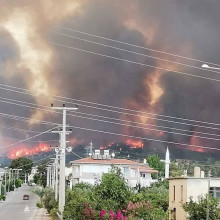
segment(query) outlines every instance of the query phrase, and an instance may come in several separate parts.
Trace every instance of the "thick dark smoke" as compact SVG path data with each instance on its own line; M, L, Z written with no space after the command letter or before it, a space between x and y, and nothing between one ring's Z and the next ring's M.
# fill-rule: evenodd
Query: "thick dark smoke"
M70 49L52 44L52 42L108 55L147 64L209 77L220 79L218 74L172 64L88 43L58 34L58 32L138 52L200 67L202 62L189 61L163 54L155 53L87 36L63 29L63 27L75 29L138 45L152 48L216 63L220 63L219 58L220 14L220 2L200 0L196 1L167 0L111 1L92 0L88 1L67 1L62 4L58 1L8 1L1 0L0 19L2 26L0 33L0 75L1 83L24 88L31 89L33 97L8 92L0 89L1 96L49 106L50 102L61 105L59 101L44 99L43 94L64 96L106 104L178 117L219 123L219 83L165 71L157 73L157 69L146 67ZM191 136L185 136L164 133L159 136L157 132L105 123L80 118L68 117L68 124L94 129L158 139L174 142L194 144ZM33 46L33 50L39 55L39 72L35 73L38 68L37 62L31 67L26 59L26 65L19 65L24 54L24 48L19 47L19 43L6 27L7 20L14 21L19 27L19 21L14 14L17 11L30 17L30 26L28 42ZM27 117L35 117L43 120L61 122L61 115L48 113L22 107L15 106L0 102L0 112ZM83 139L85 143L93 139L94 144L101 145L127 139L122 137L74 129L70 138ZM196 136L198 132L220 133L217 130L200 128L192 122L188 126L156 120L145 120L146 123L184 129L189 132L178 132ZM83 112L120 118L140 122L139 118L84 107L77 102L79 106L79 112ZM1 119L1 124L26 129L45 130L50 127L36 124L27 124L9 119ZM28 135L1 129L1 136L22 139ZM157 142L145 141L145 147L150 148L157 147L158 150L163 151L167 145ZM208 140L199 138L196 144L213 147L218 147L218 141ZM163 92L153 103L153 95L156 89L152 80L158 78L158 86ZM38 96L40 85L36 90L33 85L37 80L41 80L42 86L42 96ZM79 4L77 10L68 10L73 3ZM48 134L41 139L53 139L57 136ZM9 143L2 138L1 145ZM172 128L166 131L177 132ZM184 146L173 146L185 148Z

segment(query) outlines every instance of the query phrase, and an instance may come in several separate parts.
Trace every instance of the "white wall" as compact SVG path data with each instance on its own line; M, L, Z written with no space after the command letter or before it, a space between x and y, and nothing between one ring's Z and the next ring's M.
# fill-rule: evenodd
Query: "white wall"
M100 182L103 173L108 173L111 169L112 166L109 164L81 164L79 165L73 165L72 170L73 181L73 185L79 182L85 182L94 185L96 181ZM116 166L120 168L123 175L125 179L130 187L136 187L136 186L140 181L141 186L150 186L151 183L156 181L152 181L151 176L151 174L145 174L145 177L140 178L140 174L138 170L139 169L131 169L129 165L118 165Z

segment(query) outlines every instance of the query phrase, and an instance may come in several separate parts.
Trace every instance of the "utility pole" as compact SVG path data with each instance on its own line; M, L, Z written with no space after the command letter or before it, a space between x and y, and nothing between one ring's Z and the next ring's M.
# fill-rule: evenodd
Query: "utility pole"
M57 202L58 198L58 166L59 166L58 162L58 158L59 148L55 149L56 154L55 165L55 199Z
M208 174L209 177L208 182L208 188L207 201L207 207L206 216L206 220L209 220L209 197L210 189L211 175L211 171L209 171Z
M7 182L7 174L5 170L5 195L6 197L6 193L7 189L6 190Z
M26 183L26 172L25 174L25 185Z
M0 197L2 193L2 191L1 193L2 185L2 179L0 179Z
M8 192L10 192L10 187L11 175L11 168L9 168L9 179L8 188Z
M93 153L93 143L91 139L91 142L90 142L88 147L86 149L87 152L86 153L88 158L90 156L91 157Z
M60 149L60 166L59 185L59 205L58 209L62 216L62 214L64 210L65 202L65 164L66 142L66 115L68 110L76 110L79 108L75 107L65 107L65 104L63 104L63 107L53 107L53 104L51 104L51 108L57 110L62 110L63 114L62 129L62 130L60 133L62 134L61 138Z
M17 169L17 179L19 179L19 171L23 170L21 169Z
M47 166L47 187L49 187L49 166Z
M51 165L49 165L49 187L51 187Z
M16 187L15 186L15 182L16 176L15 178L16 174L15 171L18 169L14 169L12 170L13 173L13 170L14 170L14 176L13 174L14 180L14 191Z

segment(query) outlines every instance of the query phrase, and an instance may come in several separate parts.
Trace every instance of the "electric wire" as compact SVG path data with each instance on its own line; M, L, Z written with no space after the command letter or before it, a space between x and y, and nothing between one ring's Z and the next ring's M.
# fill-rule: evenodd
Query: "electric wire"
M14 143L3 146L0 146L0 149L6 148L12 146L14 146L15 145L26 141L39 136L49 132L53 130L55 128L51 128L51 129L45 131L40 133L41 134L37 134L33 136L27 138ZM56 128L59 126L55 127Z
M137 45L121 41L120 41L105 37L93 34L81 31L80 31L76 29L64 27L60 27L63 29L78 33L83 34L89 36L95 37L101 39L107 40L113 42L125 45L131 46L142 49L164 54L181 58L188 60L196 61L198 62L205 63L217 66L220 66L220 64L216 64L216 63L209 62L202 60L192 58L175 54L166 52L164 51L157 50L147 47Z
M106 47L113 49L120 50L118 51L123 51L129 53L139 55L145 57L146 57L163 61L171 63L180 65L197 69L205 71L207 71L215 73L220 73L220 69L219 71L210 69L206 69L201 67L198 67L182 63L157 57L141 53L140 53L133 51L109 45L97 42L96 42L82 38L81 38L67 34L66 34L59 32L54 31L53 33L63 36L75 39L86 42L93 44L94 44ZM173 71L175 71L174 69Z
M101 106L110 108L117 109L134 112L139 113L152 115L162 117L176 119L181 120L194 122L199 123L209 124L211 125L220 126L220 124L211 122L202 121L190 119L183 118L171 116L169 116L161 114L151 113L143 111L141 111L130 109L114 106L99 103L91 102L87 101L78 99L71 98L59 96L51 96L54 97L53 100L61 102L64 102L64 100L54 99L57 98L74 101L79 102L87 103L89 104ZM6 90L14 92L17 92L22 94L26 94L30 96L32 96L32 95L29 90L24 89L16 87L8 86L9 85L0 84L0 86L5 86L10 88L11 87L15 89L19 89L24 91L19 91L2 87L0 87L0 89ZM67 103L74 104L78 104L80 103L74 103L69 101ZM43 97L48 99L48 97L47 96ZM87 106L85 105L80 104L82 106L86 106L85 107ZM22 92L25 91L27 92ZM96 107L91 107L94 108ZM89 105L88 107L90 107ZM101 108L100 110L102 110ZM106 111L108 111L107 109Z
M202 146L198 145L194 145L190 144L176 142L170 141L161 140L157 139L141 137L139 137L131 135L124 134L111 132L107 131L100 130L87 128L83 127L75 126L72 125L68 127L79 129L82 130L83 130L95 132L107 134L119 136L132 138L137 139L152 141L164 143L179 145L184 145L190 147L201 148L205 149L214 150L220 151L220 149L211 147Z
M136 128L147 130L155 131L160 132L169 133L179 135L187 136L191 137L192 135L192 134L185 134L171 131L159 130L158 129L142 127L134 125L127 124L115 122L104 120L92 118L76 115L71 114L67 114L67 115L80 118L92 120L101 122L113 124L125 126ZM39 109L37 110L50 111L51 113L51 110L44 109L30 106L25 105L16 103L15 102L3 101L9 104L21 106L23 107L34 108ZM202 139L206 139L218 141L220 140L219 138L206 137L197 135L193 135L195 137L202 138ZM61 113L56 111L54 112L58 113L63 114ZM11 100L16 101L18 100L8 99ZM1 102L2 102L1 98L0 101ZM6 97L5 99L7 99ZM21 102L20 100L19 102ZM34 103L33 105L35 105Z
M5 126L0 125L0 129L1 128L12 130L23 132L27 132L28 134L28 132L33 133L40 133L40 131L36 131L30 130L21 129L13 127Z
M141 117L152 119L152 118L144 115L138 115L125 112L122 112L114 110L103 108L98 107L89 105L80 104L80 105L84 107L96 109L105 111L117 113L122 114L128 115L132 116ZM154 119L161 121L165 121L171 123L179 124L184 125L194 126L204 128L210 129L219 130L218 128L209 127L195 124L180 122L167 120L159 118L153 118ZM220 124L206 122L198 121L196 122L211 124L217 126L219 126ZM76 100L79 102L75 103L77 102L64 101L67 103L73 104L77 104L78 105L80 101L81 100ZM53 99L54 100L61 102L63 102L63 100ZM23 92L19 92L22 93L24 93L31 96L31 94ZM75 99L67 98L65 99L73 100ZM183 120L187 120L189 119L185 119ZM9 90L12 91L10 88ZM146 113L144 114L149 114L147 113ZM162 115L161 115L159 116L164 116ZM180 118L179 118L177 119L182 119ZM191 120L189 121L194 121L192 120ZM0 88L1 90L1 86ZM7 90L9 89L5 89ZM46 96L45 98L47 98ZM64 96L63 98L65 98ZM84 100L83 102L85 102ZM115 108L117 108L116 106ZM48 109L47 111L49 111Z
M31 120L29 119L29 118L22 117L20 116L12 115L4 113L1 113L0 111L0 117L4 117L15 120L20 120L26 122ZM35 119L30 119L32 120L35 121L36 121L40 124L47 125L58 125L57 123L49 122Z
M139 122L126 120L122 119L109 117L101 115L91 114L86 113L82 112L75 112L76 114L89 116L101 118L106 118L112 120L120 121L125 122L132 124L138 124L146 126L161 128L176 130L184 131L185 132L190 133L194 133L206 135L215 136L220 136L219 134L209 133L196 131L196 132L193 130L189 130L177 128L164 126L158 125L154 125L152 124Z
M66 45L50 41L49 43L55 45L63 47L70 49L79 51L95 55L112 59L120 61L122 61L138 65L147 67L154 68L177 74L188 75L186 76L194 77L202 79L209 80L215 82L220 82L220 79L216 79L204 76L196 75L190 73L179 71L169 69L155 66L138 62L126 59L124 59L117 57L104 54L95 52L92 51L79 48Z

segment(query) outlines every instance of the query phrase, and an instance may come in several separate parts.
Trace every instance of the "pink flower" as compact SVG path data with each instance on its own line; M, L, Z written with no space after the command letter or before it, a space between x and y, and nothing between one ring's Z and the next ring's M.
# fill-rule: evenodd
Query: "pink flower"
M106 211L105 210L101 210L100 215L101 219L103 219L106 213Z
M123 217L123 216L119 210L116 215L116 219L119 220Z
M110 215L109 220L113 220L115 215L115 214L111 209L109 212Z

